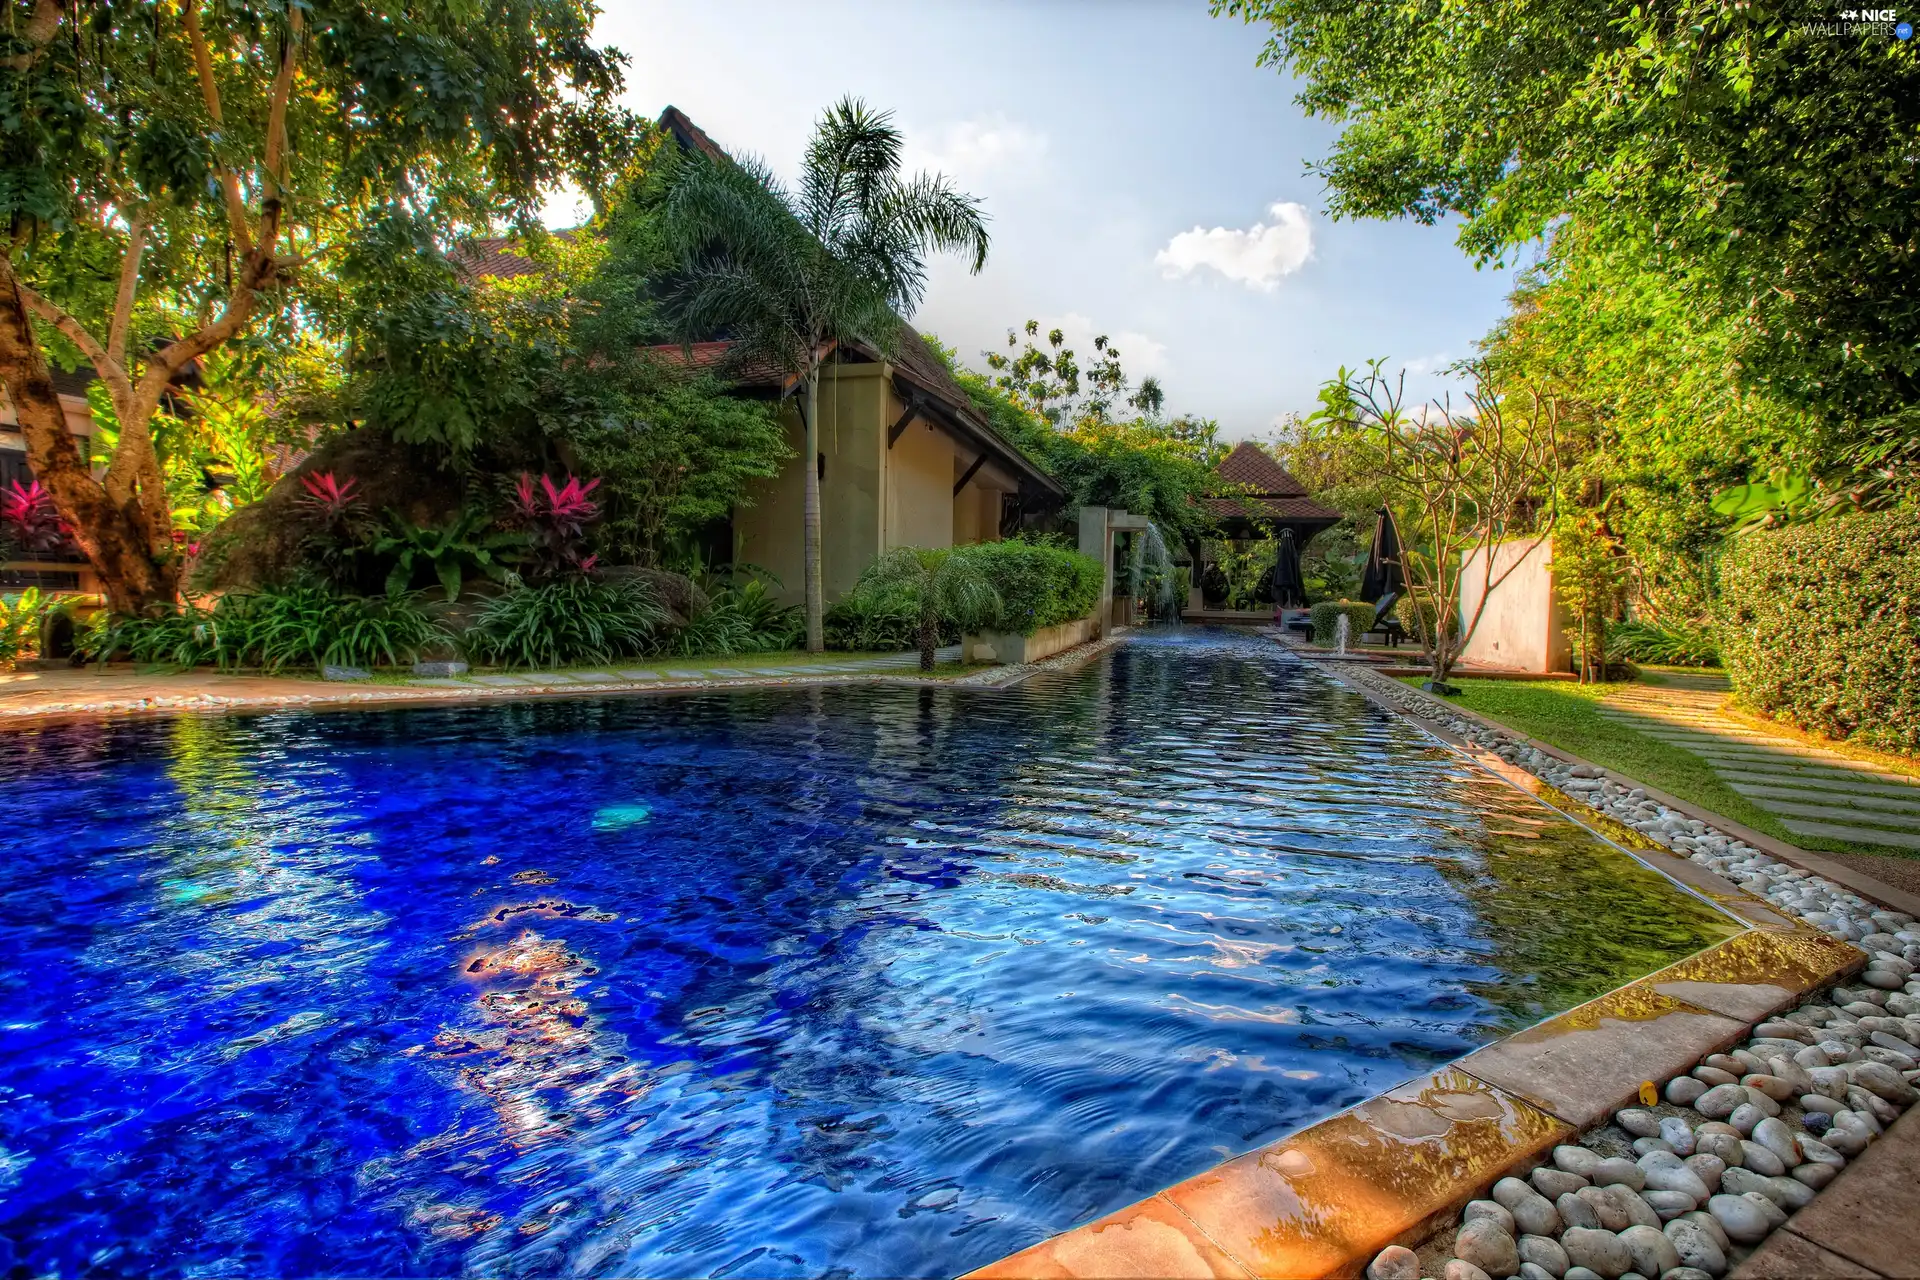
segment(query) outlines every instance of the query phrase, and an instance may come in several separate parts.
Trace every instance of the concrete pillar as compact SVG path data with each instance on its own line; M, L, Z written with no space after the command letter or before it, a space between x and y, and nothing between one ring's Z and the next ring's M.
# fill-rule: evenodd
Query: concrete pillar
M1109 509L1103 506L1083 506L1079 512L1079 551L1101 562L1103 568L1101 593L1095 612L1095 638L1103 637L1108 633L1112 609L1113 583L1112 539L1108 524Z

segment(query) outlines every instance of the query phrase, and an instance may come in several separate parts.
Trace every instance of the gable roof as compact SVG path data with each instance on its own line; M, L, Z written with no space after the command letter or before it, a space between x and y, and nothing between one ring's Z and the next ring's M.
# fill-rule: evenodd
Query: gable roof
M1201 505L1217 519L1267 520L1303 527L1324 528L1340 520L1343 515L1314 501L1303 484L1267 452L1252 442L1242 442L1214 469L1221 480L1238 489L1236 493L1202 498Z

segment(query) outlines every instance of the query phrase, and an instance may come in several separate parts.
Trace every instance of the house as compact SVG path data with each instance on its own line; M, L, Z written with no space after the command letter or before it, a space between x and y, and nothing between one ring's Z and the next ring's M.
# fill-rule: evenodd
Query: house
M44 592L99 591L98 577L72 539L63 539L61 546L45 551L16 550L0 568L0 592L13 593L35 587ZM71 374L55 368L52 376L68 429L77 437L83 454L89 454L93 427L86 387L95 378L90 367ZM25 486L34 479L27 460L26 444L11 406L0 395L0 490L6 490L16 483Z
M735 361L732 343L721 341L654 347L652 357L725 374L741 393L778 401L792 454L778 477L756 483L715 541L730 552L732 563L764 569L778 579L782 601L797 604L804 599L803 544L804 467L812 464L820 478L823 586L827 604L842 598L873 560L897 547L941 548L1000 539L1019 530L1027 516L1059 507L1068 497L1063 487L994 430L919 333L903 324L892 352L859 342L840 345L828 352L819 387L819 451L813 460L803 457L805 433L799 407L806 388L798 377L767 366ZM507 278L538 269L504 240L482 240L463 247L459 261L474 275ZM725 154L681 112L669 106L659 121L679 145L715 156Z
M1342 514L1315 501L1303 484L1265 450L1250 442L1241 442L1216 466L1217 492L1200 500L1214 523L1217 538L1230 542L1278 537L1283 530L1292 531L1296 552L1304 549L1314 536L1342 520ZM1190 610L1214 606L1224 593L1217 564L1198 546L1189 549L1195 566L1190 593ZM1259 596L1269 604L1272 599L1270 587Z

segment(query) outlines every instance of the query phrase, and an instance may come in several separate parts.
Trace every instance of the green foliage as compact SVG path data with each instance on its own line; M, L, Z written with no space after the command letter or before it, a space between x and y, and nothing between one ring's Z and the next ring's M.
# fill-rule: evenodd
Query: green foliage
M1089 418L1106 420L1115 406L1122 404L1148 416L1158 416L1165 397L1156 379L1144 378L1137 390L1129 394L1130 383L1121 364L1121 353L1104 334L1094 337L1094 356L1084 367L1072 348L1065 346L1065 333L1057 327L1046 334L1047 349L1041 349L1032 340L1039 332L1038 321L1029 319L1022 328L1027 341L1022 346L1020 331L1008 330L1007 346L1018 354L984 353L987 364L993 372L992 385L1029 412L1055 426L1076 423Z
M1556 527L1551 553L1554 591L1571 614L1576 626L1576 644L1582 680L1606 679L1611 635L1608 622L1619 612L1626 567L1625 559L1603 523L1590 513L1582 512L1563 517Z
M385 585L391 595L414 587L418 578L429 575L443 588L447 601L457 600L462 581L478 574L500 582L529 542L525 533L490 529L492 518L482 509L469 507L446 524L436 527L417 526L395 512L389 511L387 531L372 540L371 554L395 558Z
M555 667L583 663L602 663L646 653L669 616L648 584L630 579L601 582L582 575L556 578L540 585L521 585L487 601L463 643L475 658L508 667Z
M1101 563L1081 553L1044 542L1018 539L984 543L955 549L954 556L967 562L991 589L999 602L989 618L980 619L982 627L1025 635L1088 616L1098 602L1103 569ZM953 622L963 621L956 615L949 615Z
M778 651L793 648L804 639L804 619L798 607L779 605L765 580L756 577L708 590L708 606L671 635L665 649L680 656L724 656Z
M1721 563L1721 654L1742 700L1757 710L1813 732L1890 751L1920 753L1920 511L1911 509L1844 516L1824 522L1761 532L1736 541Z
M659 565L688 560L698 533L745 503L752 481L776 477L781 462L791 454L774 404L728 395L722 385L708 378L679 384L657 372L647 377L629 357L626 371L606 375L620 385L602 387L604 412L578 414L555 430L587 471L603 478L607 509L598 534L608 556L615 561Z
M28 588L19 594L0 596L0 667L11 666L22 654L37 649L40 627L46 615L58 606L55 601L42 595L37 588Z
M1720 664L1717 640L1711 629L1703 625L1672 627L1650 622L1628 621L1609 624L1607 630L1606 645L1609 656L1644 665L1714 667Z
M80 646L84 655L99 662L124 652L133 662L189 668L202 665L277 671L290 666L318 669L327 664L369 667L410 663L425 649L449 641L449 635L421 610L417 596L404 594L371 597L340 594L321 582L304 581L249 593L224 595L210 610L190 604L156 608L140 615L103 618Z
M922 671L932 671L943 621L952 621L965 630L995 618L1002 603L980 563L954 550L899 547L885 553L867 568L856 583L854 594L869 593L904 603L917 618L916 637Z
M1206 547L1224 582L1224 607L1234 610L1253 610L1259 606L1260 587L1277 564L1277 541L1271 538L1255 539L1209 541Z
M1411 216L1428 224L1458 213L1461 245L1483 260L1516 253L1569 218L1688 298L1703 331L1739 319L1732 352L1742 380L1838 419L1867 420L1909 404L1920 367L1920 314L1905 283L1920 219L1910 145L1920 122L1920 55L1876 26L1839 34L1786 0L1691 0L1623 8L1590 0L1496 0L1476 5L1353 5L1340 0L1220 0L1215 9L1272 25L1274 36L1261 60L1300 77L1302 106L1344 126L1330 156L1318 166L1336 216Z
M853 592L825 612L825 643L829 649L859 652L898 652L918 646L919 615L913 603L901 592ZM956 643L961 637L961 628L950 620L942 619L938 638L941 645Z
M1345 616L1349 621L1349 644L1357 646L1363 633L1371 628L1377 607L1363 602L1343 601L1324 601L1310 606L1309 616L1313 629L1313 641L1320 646L1332 646L1336 638L1338 617Z

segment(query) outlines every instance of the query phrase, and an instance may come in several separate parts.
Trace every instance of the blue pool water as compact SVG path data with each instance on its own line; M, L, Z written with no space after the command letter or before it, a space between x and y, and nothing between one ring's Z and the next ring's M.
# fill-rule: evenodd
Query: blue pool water
M575 700L391 712L183 718L50 727L0 736L0 784L10 812L0 878L0 1272L37 1275L937 1276L955 1273L1143 1196L1727 934L1731 926L1697 901L1255 637L1189 632L1144 637L1083 668L1002 692L866 687Z

